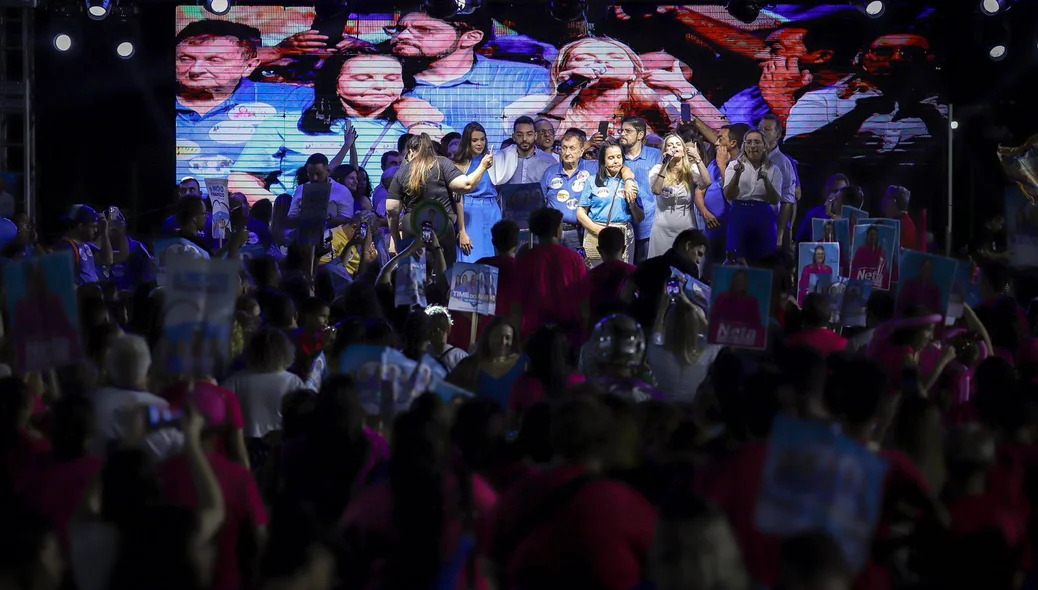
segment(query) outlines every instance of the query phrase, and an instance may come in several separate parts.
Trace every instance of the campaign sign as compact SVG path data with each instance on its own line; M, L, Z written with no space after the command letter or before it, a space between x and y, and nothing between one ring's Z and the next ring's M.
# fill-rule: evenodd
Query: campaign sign
M219 240L223 240L226 235L226 231L230 226L230 214L229 197L227 183L227 179L219 178L206 178L205 181L212 207L212 237Z
M924 307L928 314L943 315L947 312L958 262L954 259L913 251L906 251L902 259L902 272L897 301L897 315L903 315L909 309L919 306Z
M303 185L299 214L299 223L297 233L297 240L301 246L318 246L323 238L330 200L332 183L308 183Z
M424 255L416 259L411 255L400 261L395 271L394 280L395 284L394 299L394 305L408 307L416 305L423 307L427 307L426 291L427 263Z
M844 205L841 210L841 218L849 221L850 228L852 228L860 223L860 220L869 218L870 216L868 212L848 205Z
M798 305L802 307L806 296L810 289L812 279L820 275L839 275L840 249L838 242L806 242L799 244L798 285Z
M198 259L210 259L210 253L190 240L179 237L174 238L155 240L155 248L156 282L158 286L167 286L166 276L167 258L182 255Z
M763 533L784 537L815 530L825 531L842 546L844 555L854 572L860 572L867 563L871 548L872 536L878 520L884 479L888 466L886 461L857 442L840 434L830 425L820 422L801 420L779 415L774 422L755 513L755 526Z
M240 285L240 261L231 259L208 260L185 255L174 255L167 259L167 283L164 310L163 332L166 370L175 375L205 377L222 374L229 362L232 325L237 295Z
M355 377L358 391L358 396L362 406L368 415L393 415L408 409L415 396L410 383L413 383L418 363L408 358L400 351L384 347L354 345L348 347L339 360L341 372L351 374Z
M529 217L532 212L545 206L545 199L539 183L529 183L525 184L509 184L501 185L498 189L502 205L502 218L516 222L521 229L529 229Z
M862 224L853 227L852 252L849 278L853 280L861 280L872 281L875 288L882 290L889 290L891 281L893 260L898 251L895 242L895 228L890 225Z
M451 284L450 299L448 309L453 311L472 312L484 315L494 315L496 311L496 297L498 285L499 269L493 266L469 263L457 263L453 268Z
M688 300L702 308L707 315L709 315L711 294L711 287L687 274L671 266L671 278L679 281Z
M957 265L948 307L948 320L952 322L964 315L964 304L975 308L981 301L978 283L975 279L976 275L976 267L969 263L964 262Z
M765 350L767 342L767 329L770 313L772 274L771 270L725 265L714 265L710 307L708 341L713 344Z
M1005 187L1005 207L1006 229L1011 266L1018 268L1028 268L1038 266L1038 206L1023 192L1018 184Z
M836 321L840 322L843 327L866 327L867 302L872 293L873 283L862 280L847 280L843 290L842 301L839 307L839 317Z
M901 254L905 251L901 246L901 221L888 218L862 218L858 220L858 225L864 225L873 224L883 226L890 226L895 228L894 237L894 242L895 248L891 251L899 253L892 258L891 278L892 283L900 281L900 264Z
M851 237L849 221L845 219L826 219L814 218L812 222L812 242L837 242L840 246L840 264L841 274L846 274L849 268L849 259L851 247Z
M53 254L11 261L2 268L10 325L7 331L14 344L17 369L21 374L74 364L83 358L83 351L78 313L73 255L72 251L60 251Z

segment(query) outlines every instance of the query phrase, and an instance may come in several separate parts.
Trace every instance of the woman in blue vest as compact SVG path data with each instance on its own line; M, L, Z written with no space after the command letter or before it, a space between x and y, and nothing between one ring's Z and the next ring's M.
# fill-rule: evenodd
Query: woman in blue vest
M464 194L464 225L459 224L459 249L458 262L475 262L481 258L495 256L491 233L492 226L503 218L496 188L491 181L490 175L484 175L479 185L471 192ZM459 170L467 174L473 172L480 164L487 152L487 136L484 128L480 123L470 122L464 129L458 150L454 157L454 161Z

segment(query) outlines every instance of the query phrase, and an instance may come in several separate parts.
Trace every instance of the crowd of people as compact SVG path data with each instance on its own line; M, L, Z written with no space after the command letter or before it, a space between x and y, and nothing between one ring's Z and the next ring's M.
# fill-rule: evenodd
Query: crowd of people
M829 297L797 288L795 245L794 230L794 220L839 220L845 206L872 209L899 223L902 248L926 250L909 213L910 195L902 186L869 196L844 175L834 175L823 189L800 186L796 162L782 154L783 121L768 114L755 129L740 123L709 129L698 119L656 136L638 116L624 118L615 138L568 128L560 134L551 118L516 117L508 145L492 146L482 124L470 121L459 136L435 143L428 134L407 134L380 155L382 175L375 186L355 158L360 131L346 125L337 154L311 154L298 171L295 194L257 200L236 191L227 198L230 220L224 237L214 237L213 203L194 177L181 180L174 212L154 240L128 236L126 219L116 207L75 206L60 239L42 243L26 213L13 215L19 234L1 252L7 260L33 259L62 249L73 253L82 361L26 373L15 360L8 330L0 390L0 435L3 445L0 587L26 590L441 588L733 589L1019 588L1031 582L1038 465L1038 342L1016 297L998 218L986 225L990 237L972 252L980 298L953 326L931 303L898 306L895 288L872 290L864 328L835 326ZM831 498L834 524L773 533L754 519L767 477L773 425L780 418L824 425L887 466L873 501L878 517L856 533L868 543L865 564L847 554L841 496ZM163 361L164 268L172 256L242 260L228 362L206 375L173 375ZM710 344L710 308L670 283L675 271L709 285L715 264L766 269L773 282L763 351ZM463 398L422 393L397 412L392 403L362 403L359 377L338 361L356 345L395 348L414 361L432 357ZM462 261L497 267L496 312L480 317L450 311L451 272ZM309 186L329 184L325 240L314 247L299 241ZM540 185L544 203L519 222L506 217L499 195L508 184ZM398 304L397 295L416 269L424 306ZM8 308L4 327L26 320ZM827 255L821 248L810 253L819 268ZM818 206L798 216L801 203Z

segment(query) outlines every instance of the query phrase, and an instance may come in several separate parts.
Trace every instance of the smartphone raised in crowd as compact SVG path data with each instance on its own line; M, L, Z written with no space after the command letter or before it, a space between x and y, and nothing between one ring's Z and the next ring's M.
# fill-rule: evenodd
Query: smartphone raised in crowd
M691 121L692 117L690 104L686 103L682 103L680 106L680 114L682 123L687 123Z
M605 121L599 122L598 133L601 134L604 138L608 137L609 122Z
M368 227L367 223L361 223L359 227L359 231L360 237L361 239L365 239L367 237Z
M429 222L423 222L422 227L422 238L423 242L428 243L432 243L433 239L433 235L432 224Z
M678 280L674 279L671 279L667 282L666 289L667 294L672 300L677 298L680 294L681 286Z
M179 410L174 410L167 407L150 406L147 408L146 425L149 430L153 430L178 426L183 416L183 412Z

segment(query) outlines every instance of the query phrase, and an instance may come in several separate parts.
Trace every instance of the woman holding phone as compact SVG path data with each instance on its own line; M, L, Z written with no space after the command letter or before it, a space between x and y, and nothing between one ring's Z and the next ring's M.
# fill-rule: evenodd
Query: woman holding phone
M460 234L466 235L464 220L464 201L455 196L477 189L485 174L494 164L492 147L470 174L464 175L451 160L436 154L432 140L428 134L423 133L408 140L405 150L405 162L391 181L386 200L390 231L390 254L395 255L404 238L415 238L411 226L411 212L423 201L432 201L442 205L452 224L456 224ZM441 240L448 265L453 265L456 260L457 237L453 227L448 227L447 235Z
M484 175L478 187L463 196L463 219L459 224L459 262L476 262L482 258L495 256L492 241L491 228L502 219L502 212L498 200L498 192L488 175ZM458 169L465 173L473 173L489 153L486 131L480 123L471 122L464 128L459 147L453 159Z

